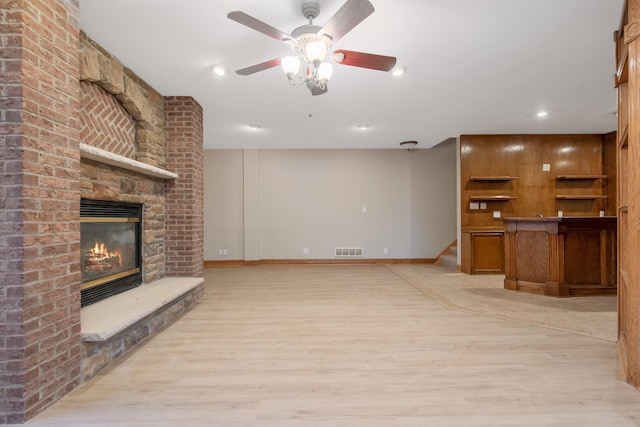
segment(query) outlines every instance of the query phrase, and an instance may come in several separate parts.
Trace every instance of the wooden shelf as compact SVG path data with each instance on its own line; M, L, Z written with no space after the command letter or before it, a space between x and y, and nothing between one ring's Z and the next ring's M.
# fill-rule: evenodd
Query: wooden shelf
M580 174L578 175L557 175L556 178L558 180L591 180L602 179L606 179L609 177L606 175L600 175L592 174L594 175L586 174Z
M469 179L471 181L507 181L514 180L518 179L518 177L510 176L470 176Z
M497 195L495 196L470 196L469 200L474 201L507 201L515 199L517 199L517 197L504 195Z
M556 199L561 200L594 200L605 199L608 197L605 195L556 195Z

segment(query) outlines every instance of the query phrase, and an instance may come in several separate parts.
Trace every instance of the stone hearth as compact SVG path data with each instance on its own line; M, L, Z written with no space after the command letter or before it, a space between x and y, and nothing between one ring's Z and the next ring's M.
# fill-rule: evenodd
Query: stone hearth
M131 290L83 308L81 314L82 336L82 380L86 381L112 362L144 340L175 320L194 305L203 293L203 278L180 278L166 277L155 282L143 285Z

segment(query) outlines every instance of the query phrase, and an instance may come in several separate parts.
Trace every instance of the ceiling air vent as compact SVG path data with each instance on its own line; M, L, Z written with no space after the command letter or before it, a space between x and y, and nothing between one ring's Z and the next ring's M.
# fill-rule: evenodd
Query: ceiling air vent
M363 248L351 248L341 247L339 248L335 248L335 257L345 258L346 257L352 258L355 257L362 257L363 255Z

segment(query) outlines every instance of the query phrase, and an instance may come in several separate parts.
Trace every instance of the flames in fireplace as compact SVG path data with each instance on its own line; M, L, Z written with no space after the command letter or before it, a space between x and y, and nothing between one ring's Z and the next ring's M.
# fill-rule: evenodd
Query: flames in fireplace
M110 252L104 242L96 242L93 248L90 249L83 254L85 258L84 266L87 270L100 271L117 269L122 267L121 253L120 249Z
M84 198L81 202L81 222L80 226L81 246L81 301L83 306L127 290L141 284L141 229L142 205L128 203L88 200Z
M100 217L96 218L86 218L81 221L82 269L83 288L99 285L105 282L105 278L137 268L137 247L138 241L136 237L137 233L138 223L134 218L109 218Z

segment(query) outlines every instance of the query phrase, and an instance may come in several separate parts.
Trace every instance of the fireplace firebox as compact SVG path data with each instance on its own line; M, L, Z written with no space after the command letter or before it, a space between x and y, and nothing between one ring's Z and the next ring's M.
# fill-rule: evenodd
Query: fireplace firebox
M81 199L81 275L82 279L81 292L81 306L85 306L136 287L142 283L141 264L142 206L141 204Z

